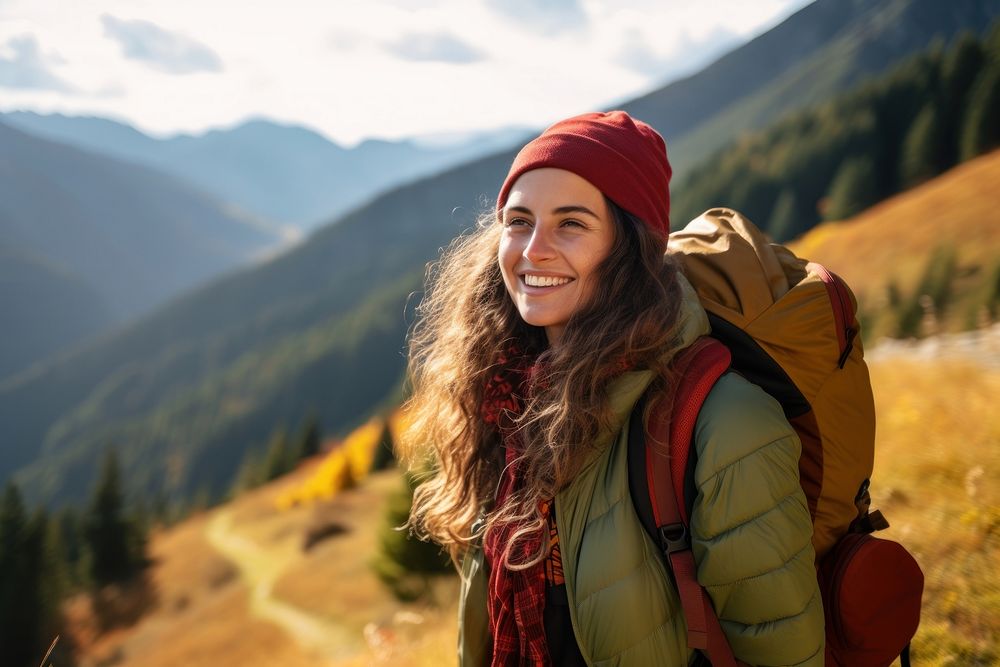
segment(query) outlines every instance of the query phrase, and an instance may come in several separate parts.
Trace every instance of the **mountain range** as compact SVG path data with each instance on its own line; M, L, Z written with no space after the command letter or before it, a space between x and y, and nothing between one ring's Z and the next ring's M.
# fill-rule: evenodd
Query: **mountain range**
M0 251L6 259L0 267L0 309L13 324L5 333L5 344L0 351L0 378L17 372L49 353L155 309L166 300L239 265L250 262L275 247L281 240L276 230L232 208L183 181L146 168L27 134L0 122Z
M131 484L182 500L203 489L216 498L225 492L243 455L261 447L276 424L295 425L314 408L329 431L342 432L364 420L375 409L398 396L405 359L404 339L427 261L489 206L514 152L503 151L395 189L329 222L298 246L261 266L243 269L171 303L115 334L0 382L0 477L15 472L29 494L55 503L82 497L101 449L116 445ZM770 31L718 60L702 72L623 106L665 133L674 164L680 174L743 132L805 105L821 101L938 39L949 40L960 30L982 31L1000 12L1000 0L963 0L946 4L927 0L818 0Z
M472 134L447 141L423 140L367 140L347 149L308 128L261 119L250 120L227 129L214 129L198 135L181 134L163 139L151 137L126 124L103 118L69 116L22 111L0 114L0 120L33 134L155 169L185 181L276 226L288 226L306 232L326 222L337 212L347 211L391 187L514 145L530 131L514 127Z

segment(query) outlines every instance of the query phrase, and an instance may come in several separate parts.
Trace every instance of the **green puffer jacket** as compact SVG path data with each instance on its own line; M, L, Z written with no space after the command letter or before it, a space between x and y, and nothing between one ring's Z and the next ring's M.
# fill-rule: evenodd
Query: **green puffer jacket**
M730 372L715 385L701 410L695 429L697 495L692 512L691 531L699 582L707 588L736 657L752 665L823 665L824 622L811 542L812 524L798 475L800 443L776 402L761 389ZM578 645L587 663L594 666L684 666L694 657L686 646L686 628L678 597L658 550L639 520L629 495L627 461L628 415L652 379L651 371L634 371L615 379L611 391L616 427L598 435L591 458L573 481L556 495L554 503L571 618ZM488 576L481 549L469 552L463 562L460 607L459 664L468 667L487 664L491 648L486 597ZM682 336L688 345L709 329L707 319L687 281L682 281L686 290Z

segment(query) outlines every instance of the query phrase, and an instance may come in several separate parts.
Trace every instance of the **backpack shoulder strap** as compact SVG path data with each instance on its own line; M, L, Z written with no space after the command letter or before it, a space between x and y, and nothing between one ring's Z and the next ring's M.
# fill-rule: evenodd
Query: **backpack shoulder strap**
M713 339L704 336L679 354L673 365L679 380L672 393L658 400L650 409L646 447L646 474L654 518L660 543L674 576L687 626L689 648L704 650L713 667L737 667L737 663L706 592L697 581L697 571L692 552L689 531L690 515L684 497L684 480L691 456L694 429L700 409L715 383L729 368L732 357L727 347Z
M658 528L674 523L689 524L689 511L683 495L685 474L690 460L695 425L702 405L717 381L730 368L731 354L726 346L712 338L703 337L680 353L672 366L679 379L672 393L652 406L647 427L646 468L654 519Z

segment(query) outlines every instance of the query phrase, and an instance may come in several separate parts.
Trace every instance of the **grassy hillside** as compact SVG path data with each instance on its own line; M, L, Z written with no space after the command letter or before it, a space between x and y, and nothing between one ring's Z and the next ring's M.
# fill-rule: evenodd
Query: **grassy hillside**
M824 223L789 245L796 254L824 264L844 278L854 289L859 301L866 340L872 341L881 336L895 334L901 308L921 296L920 286L937 251L953 254L954 264L950 277L945 308L937 307L934 318L928 318L924 333L968 329L989 318L988 308L1000 300L1000 287L997 283L1000 267L1000 217L996 205L997 185L1000 181L1000 151L995 151L957 167L928 183L889 199L846 221Z
M388 497L401 482L395 470L376 474L359 487L318 503L282 507L281 498L308 484L321 464L318 460L281 479L156 535L153 541L155 605L131 627L102 635L95 632L86 601L78 597L68 607L74 617L73 636L83 651L82 667L102 664L112 656L121 667L183 664L222 667L228 665L406 665L425 667L454 664L456 633L456 580L441 581L434 605L404 605L394 600L378 582L369 566ZM1000 425L993 401L1000 392L1000 328L981 347L993 350L988 363L977 363L975 356L922 359L903 353L883 358L876 352L871 363L878 424L873 503L885 513L893 527L879 536L903 542L919 561L926 578L922 623L913 646L913 664L919 667L990 665L1000 662L1000 579L994 566L1000 557ZM337 527L334 535L305 550L304 537L318 526ZM243 546L237 553L227 548L235 542Z

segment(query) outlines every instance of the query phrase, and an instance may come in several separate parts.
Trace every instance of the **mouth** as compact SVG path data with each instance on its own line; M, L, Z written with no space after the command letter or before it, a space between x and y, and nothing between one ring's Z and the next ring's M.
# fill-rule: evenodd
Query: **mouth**
M541 288L549 288L565 286L575 279L564 276L548 276L526 273L520 275L521 282L528 287Z

